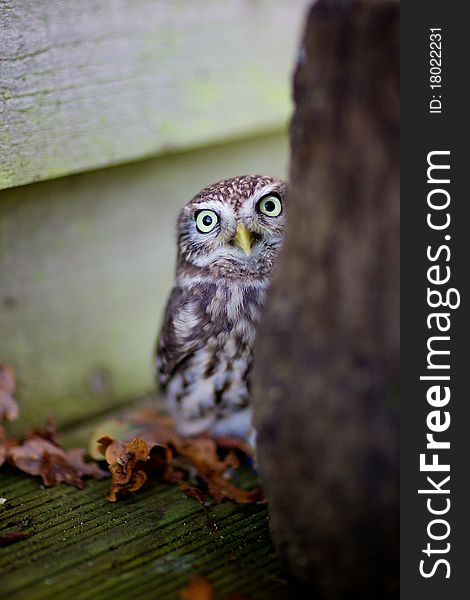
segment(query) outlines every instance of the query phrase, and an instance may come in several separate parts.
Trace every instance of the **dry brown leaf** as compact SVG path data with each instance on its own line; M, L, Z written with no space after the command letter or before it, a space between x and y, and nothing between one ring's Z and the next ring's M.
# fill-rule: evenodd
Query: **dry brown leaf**
M161 444L154 444L150 448L144 440L136 438L127 443L119 440L113 440L109 437L104 437L97 441L101 451L104 455L112 477L111 488L107 497L109 501L115 502L120 495L137 491L147 481L147 470L154 472L164 472L172 457L171 449Z
M13 466L29 474L42 477L44 485L52 486L59 482L66 482L80 488L84 486L81 478L87 476L99 479L110 476L108 472L101 470L98 464L84 462L84 449L65 450L60 447L55 437L56 433L54 419L49 419L44 430L36 429L26 434L23 444L15 439L7 439L3 427L0 423L0 466L7 462ZM18 407L13 397L15 386L15 374L13 368L8 366L0 366L0 420L5 419L12 421L18 417Z
M107 435L97 440L100 453L105 456L112 474L112 483L108 499L115 502L120 495L138 490L145 483L147 476L157 474L166 481L174 481L187 496L197 500L202 504L206 504L206 492L217 502L229 499L239 503L251 503L262 499L260 488L248 491L239 488L229 481L230 473L239 468L241 462L236 454L251 457L252 451L245 441L232 438L215 439L205 435L189 438L183 438L176 434L173 422L170 418L149 410L137 410L109 421L109 425L103 424L97 430L101 432L112 431L124 436L128 432L132 432L132 436L125 441ZM204 490L187 481L191 474L202 480ZM224 452L224 458L219 457L219 448ZM96 444L96 432L92 437Z
M217 453L217 444L215 440L207 437L201 437L181 441L177 447L177 452L193 464L199 475L206 483L210 496L217 502L221 502L225 499L229 499L239 503L250 503L258 501L263 497L260 488L248 491L242 490L231 483L226 479L225 475L227 468L237 469L239 466L239 460L233 452L229 452L224 460L220 460Z
M50 487L60 482L64 482L82 489L83 485L82 478L86 476L100 479L110 476L107 472L102 470L97 463L84 461L84 450L79 448L68 450L62 449L57 443L55 437L55 428L53 420L49 420L45 431L35 430L26 435L25 441L21 444L8 441L6 445L6 458L11 465L33 476L41 476L45 486Z
M208 489L209 493L215 501L219 503L226 499L232 500L240 504L247 504L257 502L263 499L262 489L258 488L250 490L244 490L230 483L219 476L220 477L213 477L207 481Z
M96 460L102 460L102 454L99 442L101 438L108 437L114 440L128 441L137 438L144 440L148 446L152 446L157 439L159 444L168 445L175 433L173 419L165 415L158 414L153 410L140 408L118 416L114 416L99 424L90 437L89 452L90 456Z
M239 451L249 457L254 458L254 453L253 449L248 442L242 439L233 437L218 437L215 438L218 447L229 450Z
M188 583L186 587L179 591L180 600L212 600L214 596L214 590L212 585L206 577L199 575L192 578Z
M147 460L149 451L147 445L143 440L137 439L133 439L127 444L118 440L112 440L109 438L102 438L99 442L102 447L105 447L105 458L108 463L112 478L111 488L107 498L111 501L116 501L118 494L137 491L145 483L147 476L139 464L143 460Z
M83 458L84 449L73 449L67 451L40 437L27 439L22 445L12 447L8 449L8 460L10 464L31 475L41 476L45 487L53 487L56 483L63 482L82 488L83 484L82 478L86 476L101 479L110 475L104 471L95 463L86 463Z
M54 445L58 447L60 446L56 438L56 426L54 417L48 416L46 423L46 427L43 429L39 428L35 428L27 432L25 436L25 440L33 439L38 438L48 441Z
M204 493L198 488L188 483L187 481L181 479L177 480L177 484L180 489L187 497L192 498L198 501L201 505L206 506L206 497Z
M220 460L217 451L217 444L214 439L207 437L194 437L196 438L181 439L175 444L178 454L188 459L196 468L200 473L210 477L214 473L218 474L222 473L229 467L238 468L239 462L235 455L231 451L224 460Z
M5 419L11 421L18 419L18 406L13 397L13 395L15 388L15 373L13 368L9 366L0 366L0 420Z

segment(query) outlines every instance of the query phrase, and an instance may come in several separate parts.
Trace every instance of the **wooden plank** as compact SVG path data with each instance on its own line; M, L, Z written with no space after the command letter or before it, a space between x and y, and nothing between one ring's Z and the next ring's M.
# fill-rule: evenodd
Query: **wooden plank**
M55 414L60 426L108 409L154 389L151 355L164 303L173 279L175 242L174 225L179 208L203 186L225 177L256 172L285 176L288 146L285 134L172 156L3 191L0 196L0 364L13 364L17 373L22 429L42 422L49 413Z
M268 499L274 540L291 573L306 583L308 596L331 600L341 598L394 599L399 596L399 480L400 254L400 90L400 3L396 0L317 0L310 11L294 80L295 108L291 131L291 156L288 228L257 339L253 381L258 460Z
M0 570L3 595L11 600L69 599L72 593L75 600L89 600L93 598L158 598L162 600L179 599L178 592L193 575L202 573L215 586L216 598L225 599L229 593L245 593L253 600L286 599L286 588L269 534L266 505L237 506L231 503L215 506L207 512L195 501L184 497L177 488L152 482L135 497L111 504L104 499L109 481L89 482L82 491L61 485L51 489L41 489L36 479L10 473L1 473L0 478L0 495L8 499L8 503L0 508L0 535L20 529L32 532L31 537L8 547L0 548Z
M163 0L84 0L77 2L58 0L42 0L32 3L25 0L0 0L0 57L1 79L0 126L0 189L153 155L282 127L290 110L290 73L299 26L306 0L257 0L230 0L221 3L215 0L167 2Z
M229 501L205 510L195 501L187 498L174 486L150 481L136 495L113 504L105 500L110 481L88 481L82 491L63 485L44 489L39 480L3 467L0 471L0 496L8 500L0 508L0 536L13 531L24 530L33 534L28 539L0 549L0 572L2 595L12 600L70 599L72 592L75 600L90 600L94 598L134 598L168 600L180 600L178 592L193 575L200 574L206 576L214 586L216 599L225 600L230 593L246 594L252 600L288 600L289 595L269 534L266 505L261 504L238 506ZM99 419L91 419L59 437L65 447L86 446L91 432Z

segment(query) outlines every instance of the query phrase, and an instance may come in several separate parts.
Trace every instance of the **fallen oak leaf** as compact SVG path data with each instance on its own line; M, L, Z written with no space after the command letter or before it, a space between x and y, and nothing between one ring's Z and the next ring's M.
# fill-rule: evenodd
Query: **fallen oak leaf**
M150 447L149 458L149 462L146 469L153 474L159 474L165 482L171 482L178 476L171 463L173 456L171 449L167 446L162 444L155 444Z
M107 499L114 503L120 495L134 492L141 488L147 479L147 470L159 471L164 472L172 457L171 449L161 444L155 444L150 448L144 440L136 438L127 443L119 440L113 440L107 436L98 440L99 447L107 462L112 477L111 486Z
M257 502L263 498L260 487L252 490L244 490L230 483L224 476L228 467L235 469L239 467L239 462L234 453L230 452L222 461L218 456L217 451L217 445L215 440L207 437L202 437L185 440L176 446L178 454L184 457L193 464L199 475L203 480L207 486L209 494L218 504L225 499L229 499L241 504Z
M15 373L13 368L9 366L0 366L0 420L5 419L9 421L13 421L17 419L19 413L18 406L13 397L13 394L15 390Z
M141 437L140 434L141 427L132 423L132 424L127 423L124 418L116 417L112 417L99 424L92 434L89 443L88 451L91 457L96 460L102 460L104 454L104 450L100 442L109 437L109 443L114 440L119 440L123 441Z
M65 457L69 465L79 473L81 477L91 477L98 480L110 477L109 473L101 469L97 463L92 461L88 462L84 460L85 452L84 448L74 448L63 452L65 453Z
M206 577L198 575L190 579L186 587L179 591L180 600L212 600L214 596L214 589L212 585Z
M146 473L142 470L136 470L132 472L130 479L127 482L123 483L116 482L114 472L112 475L113 480L111 485L111 489L106 499L112 502L116 502L119 494L123 494L136 492L138 490L143 486L147 479Z
M176 433L173 419L160 415L154 410L145 410L139 409L111 419L101 424L92 436L91 450L96 449L105 457L112 475L112 482L108 500L115 502L120 495L140 489L149 475L159 475L164 481L176 483L186 495L197 500L202 504L206 504L206 491L217 502L229 499L239 503L250 503L263 499L260 488L246 491L236 486L228 480L231 472L240 467L240 457L248 457L248 462L252 461L252 449L244 441L233 438L213 438L206 434L190 438L183 438ZM134 456L135 449L128 445L133 443L142 451L141 455ZM110 434L97 439L97 432L107 431L108 426ZM201 481L203 489L193 485L193 479ZM116 439L113 433L117 431L125 437ZM139 435L127 437L128 432ZM225 456L219 456L219 448Z
M84 449L74 449L66 451L46 440L39 438L32 438L19 445L8 449L8 462L13 466L33 476L41 476L43 483L46 487L51 487L58 483L63 482L73 485L79 489L83 488L83 477L88 476L97 479L102 479L109 476L107 472L102 470L96 463L88 463L83 460Z
M223 449L238 451L247 456L254 459L254 451L251 445L245 440L240 438L232 437L216 437L215 439L217 446Z
M173 442L179 455L188 459L196 468L201 473L208 475L215 473L222 473L229 467L236 469L240 464L234 453L230 452L222 461L217 454L217 442L213 439L206 436L202 437L182 439L177 442Z
M262 489L258 488L255 488L251 490L244 490L230 483L220 476L216 477L213 476L205 480L210 494L215 501L219 503L226 499L232 500L240 504L247 504L257 502L263 499Z
M167 445L161 444L148 444L150 448L149 453L149 459L152 466L152 471L165 468L171 460L173 456L171 449Z
M41 477L45 486L50 487L60 482L68 483L80 488L84 487L82 478L86 476L102 479L109 476L108 472L102 470L97 463L84 461L84 450L79 448L68 450L61 448L56 439L55 420L49 417L45 430L36 429L27 433L22 444L16 439L6 438L3 426L0 424L0 466L6 462L28 474ZM18 407L13 398L13 394L15 387L15 377L14 370L10 367L0 365L0 419L6 417L9 421L18 417Z
M112 417L100 422L91 435L89 446L89 455L96 460L101 460L103 453L100 448L99 440L108 436L111 440L127 441L137 438L144 440L149 447L155 444L168 445L175 435L173 418L163 415L157 414L154 410L140 408L136 410L129 411L117 416Z
M112 478L110 491L107 497L109 501L115 502L119 494L137 491L145 482L147 478L146 474L138 465L139 462L148 458L148 445L142 440L138 439L134 439L127 443L117 440L113 440L107 436L98 440L100 450L104 450L104 454Z
M46 421L46 425L45 429L35 428L27 432L25 436L25 440L37 438L44 439L57 447L61 447L56 438L56 425L55 420L53 416L49 416Z
M177 480L177 484L181 491L188 497L197 500L202 506L206 506L207 502L205 494L198 488L188 483L187 481L181 479Z

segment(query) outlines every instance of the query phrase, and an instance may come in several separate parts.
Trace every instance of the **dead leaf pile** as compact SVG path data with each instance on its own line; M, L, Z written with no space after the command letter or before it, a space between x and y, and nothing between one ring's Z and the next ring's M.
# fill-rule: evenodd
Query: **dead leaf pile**
M100 468L98 464L92 462L88 463L84 460L84 449L79 448L65 450L58 445L54 438L49 436L50 429L54 426L50 423L47 430L43 432L36 430L28 434L22 444L12 446L7 449L7 461L13 466L33 476L41 476L44 486L51 487L57 483L64 482L81 489L83 485L83 477L92 477L99 480L109 475Z
M15 374L11 367L0 367L0 465L6 463L28 474L41 477L44 485L50 487L62 481L82 489L84 477L103 478L111 475L111 486L107 499L112 502L124 495L138 491L151 475L175 484L187 495L205 505L211 497L217 504L227 499L244 504L262 500L260 488L245 490L237 485L238 471L241 465L249 466L252 462L252 448L242 440L231 438L213 438L206 435L184 438L177 434L172 420L151 410L139 409L122 416L109 419L93 434L89 452L96 461L105 459L108 464L108 471L102 470L96 462L85 462L84 457L85 451L80 448L65 450L57 442L54 421L50 419L45 430L36 429L28 433L23 441L7 438L1 423L2 419L13 420L18 417L18 407L13 397L15 386Z
M87 476L99 479L109 476L107 472L101 469L96 462L85 462L84 458L85 450L80 448L65 450L57 443L54 420L50 419L45 430L36 429L26 434L23 442L6 437L4 429L0 424L0 467L4 462L32 476L40 476L45 486L50 487L60 482L64 482L82 489L83 485L82 478ZM18 407L13 397L15 386L14 370L10 367L0 367L0 419L5 418L11 421L18 417Z
M215 439L205 435L183 439L175 431L172 420L151 410L136 410L122 417L113 419L102 425L92 438L91 453L96 458L96 447L106 459L112 476L111 488L107 499L114 502L121 496L134 492L141 488L150 475L156 475L165 481L176 483L185 494L205 504L210 496L217 504L227 498L239 503L251 503L262 499L261 489L244 490L233 483L231 477L243 463L249 462L252 454L251 448L242 440L227 438ZM118 438L114 438L110 435L99 435L107 431L117 433ZM133 432L133 437L126 442L126 429Z
M219 457L217 440L201 437L190 440L180 440L175 449L177 454L193 466L206 485L209 494L217 503L229 498L239 503L250 503L260 500L262 496L259 488L247 491L239 488L229 481L227 474L231 469L236 470L240 465L240 460L232 449L222 461ZM243 443L235 448L241 452L247 452Z

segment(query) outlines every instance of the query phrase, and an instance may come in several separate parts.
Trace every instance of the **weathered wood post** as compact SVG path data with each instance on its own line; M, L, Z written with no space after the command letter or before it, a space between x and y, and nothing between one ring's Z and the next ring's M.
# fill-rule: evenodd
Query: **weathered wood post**
M399 3L392 0L319 0L310 10L294 80L295 111L291 131L292 150L287 234L259 335L255 356L254 387L259 466L270 506L271 526L275 542L292 575L317 590L320 598L347 598L356 593L362 598L394 598L398 590L398 423L397 408L399 353Z

